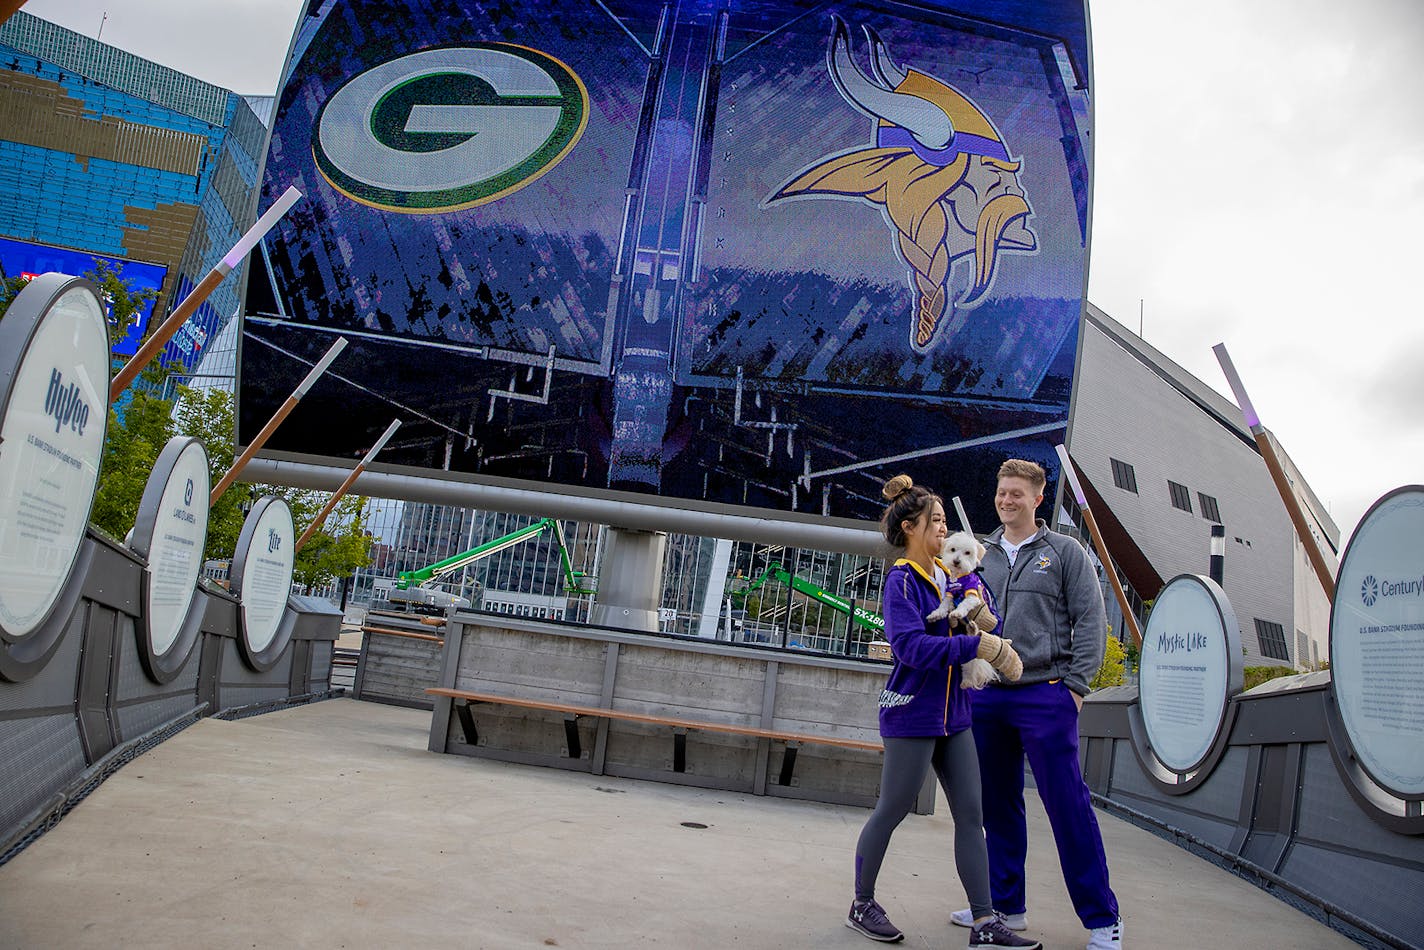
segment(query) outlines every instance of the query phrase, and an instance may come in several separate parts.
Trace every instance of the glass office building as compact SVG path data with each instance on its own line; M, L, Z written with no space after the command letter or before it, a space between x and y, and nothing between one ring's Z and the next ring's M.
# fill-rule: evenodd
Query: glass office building
M31 268L4 259L6 253L29 260L71 260L75 251L164 269L154 320L163 318L223 256L253 221L258 162L268 136L263 121L271 100L251 100L20 11L0 25L0 239L0 265L12 277ZM225 280L183 326L161 355L165 364L180 360L190 372L238 308L237 274Z

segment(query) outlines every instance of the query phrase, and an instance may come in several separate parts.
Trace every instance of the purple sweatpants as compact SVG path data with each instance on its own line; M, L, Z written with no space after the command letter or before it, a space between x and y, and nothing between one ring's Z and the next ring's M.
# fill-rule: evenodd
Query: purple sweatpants
M1062 681L1014 687L990 687L973 694L972 719L984 793L984 814L994 908L1007 915L1026 912L1025 867L1027 848L1023 762L1026 754L1054 834L1064 880L1076 911L1086 929L1109 926L1119 919L1117 900L1110 887L1105 852L1089 792L1081 773L1078 755L1078 714L1070 689Z

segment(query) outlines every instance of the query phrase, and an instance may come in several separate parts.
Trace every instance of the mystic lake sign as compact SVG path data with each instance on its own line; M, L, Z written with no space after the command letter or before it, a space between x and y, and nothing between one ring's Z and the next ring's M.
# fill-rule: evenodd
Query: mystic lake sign
M1229 698L1242 689L1243 665L1237 620L1225 594L1216 583L1201 575L1181 575L1170 582L1157 597L1144 634L1140 665L1140 709L1148 747L1139 751L1159 766L1181 784L1209 762L1213 751L1219 751Z

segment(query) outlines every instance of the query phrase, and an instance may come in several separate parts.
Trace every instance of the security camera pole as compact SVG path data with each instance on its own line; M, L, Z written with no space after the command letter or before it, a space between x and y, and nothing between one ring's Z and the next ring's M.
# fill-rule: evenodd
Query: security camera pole
M294 187L290 187L283 194L224 257L180 303L163 323L149 335L135 354L115 376L111 384L110 403L114 403L143 369L162 349L185 322L262 238L303 194Z
M348 491L359 476L385 446L400 425L400 419L394 419L383 434L353 470L298 539L295 545L295 551L300 551L306 542L321 526L340 500Z
M1099 557L1107 574L1126 624L1138 649L1142 648L1142 635L1136 619L1131 609L1102 535L1088 503L1065 446L1059 443L1055 448L1060 459L1063 472L1068 481L1072 493L1083 515Z
M210 497L210 506L216 503L275 430L293 410L301 399L347 345L346 338L338 338L258 434L229 470L213 488Z
M1251 431L1296 531L1328 600L1333 602L1335 589L1334 577L1310 530L1303 510L1286 476L1272 444L1223 344L1217 344L1213 349L1231 387L1246 424Z

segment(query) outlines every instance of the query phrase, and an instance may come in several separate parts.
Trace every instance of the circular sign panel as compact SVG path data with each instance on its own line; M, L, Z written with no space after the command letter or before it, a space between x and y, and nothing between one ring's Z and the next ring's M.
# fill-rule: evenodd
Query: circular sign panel
M10 306L0 336L0 384L0 574L0 634L12 642L24 639L43 625L69 581L85 532L95 493L107 422L109 371L109 340L104 310L90 281L49 274L33 279Z
M1402 798L1424 798L1424 693L1419 686L1424 675L1424 486L1406 486L1383 497L1367 513L1350 540L1340 568L1331 615L1330 646L1332 689L1338 711L1357 761L1379 785Z
M1165 767L1181 774L1193 771L1203 763L1216 743L1223 724L1230 687L1241 683L1239 637L1235 616L1221 589L1214 582L1196 575L1182 575L1170 582L1157 597L1144 632L1140 661L1140 706L1152 753ZM1237 668L1233 678L1233 659Z
M294 566L294 528L290 509L284 500L276 496L266 496L257 502L244 524L232 565L232 592L240 598L242 629L246 654L257 657L274 644L289 598Z
M180 437L171 439L155 464L140 504L131 547L147 559L142 654L154 662L153 673L180 665L196 640L196 618L190 616L198 593L197 582L202 567L209 515L209 483L208 454L199 439ZM179 639L186 627L193 628L189 635Z

